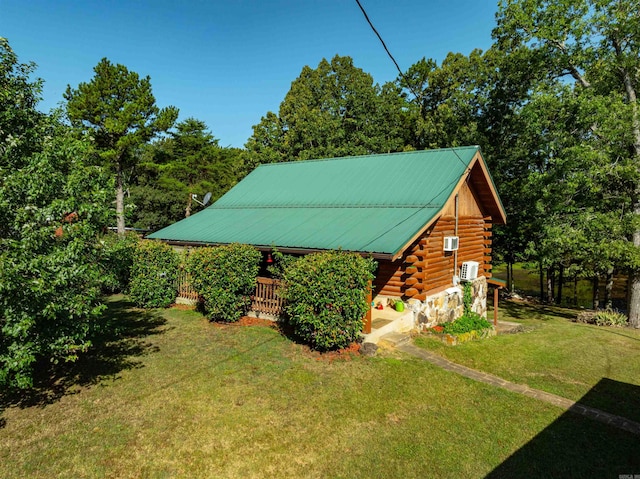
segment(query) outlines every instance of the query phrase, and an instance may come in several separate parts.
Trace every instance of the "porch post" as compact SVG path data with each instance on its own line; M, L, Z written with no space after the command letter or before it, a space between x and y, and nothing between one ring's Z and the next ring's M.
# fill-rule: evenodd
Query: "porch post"
M494 327L497 327L498 319L498 307L499 289L501 289L497 286L494 286L494 302L493 306L494 310L494 322L493 320Z
M367 311L365 315L364 321L364 325L363 330L364 334L371 334L372 313L371 309L372 293L372 284L370 280L368 284L367 305Z
M487 278L487 285L493 287L494 293L494 299L493 303L494 313L493 323L495 327L497 327L498 321L498 310L499 290L506 286L506 284L503 280L499 280L494 278Z

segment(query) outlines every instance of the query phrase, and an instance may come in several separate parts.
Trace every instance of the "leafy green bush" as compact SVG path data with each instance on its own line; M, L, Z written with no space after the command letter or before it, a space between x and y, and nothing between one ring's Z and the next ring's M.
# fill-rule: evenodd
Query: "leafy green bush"
M369 281L373 279L375 264L372 260L363 258L355 254L334 251L307 255L290 264L284 275L284 289L283 294L288 322L293 326L294 333L310 344L314 349L325 350L344 348L357 339L363 327L363 317L370 306L367 300Z
M203 298L205 314L211 319L232 322L239 320L247 311L251 302L250 296L254 290L262 256L260 252L251 245L232 244L213 248L199 248L192 251L187 258L186 270L191 276L193 286Z
M180 256L169 245L154 241L140 241L135 249L131 271L129 296L138 306L146 308L159 307L166 307L175 301L177 295L176 282Z
M281 253L280 251L274 248L271 255L273 260L273 264L267 266L267 270L271 277L275 279L282 279L286 270L299 258L296 256Z
M607 309L597 311L594 317L594 323L599 326L612 326L619 327L626 326L628 322L628 319L626 315L616 310Z
M442 325L442 332L446 334L459 335L459 334L468 333L472 331L479 331L485 329L491 328L491 324L486 319L474 312L470 312L465 314L453 322L449 322Z
M463 286L463 297L464 315L469 315L472 311L473 296L472 295L472 287L470 282L466 282Z
M110 233L101 238L100 264L102 271L102 292L107 293L127 292L129 286L130 274L137 245L140 240L136 234L127 234L123 236L114 233Z
M627 316L616 310L606 309L597 311L589 310L583 311L578 314L574 321L587 324L592 324L600 326L611 326L620 327L628 325L628 320Z

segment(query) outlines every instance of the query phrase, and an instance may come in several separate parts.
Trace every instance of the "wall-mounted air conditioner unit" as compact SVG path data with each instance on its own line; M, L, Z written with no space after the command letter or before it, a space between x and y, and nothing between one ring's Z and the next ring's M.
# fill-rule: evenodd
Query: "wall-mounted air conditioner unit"
M462 263L461 271L460 276L461 281L471 281L477 278L478 275L479 263L474 261L468 261Z
M447 236L445 237L444 238L444 251L454 251L458 250L459 238L456 236Z

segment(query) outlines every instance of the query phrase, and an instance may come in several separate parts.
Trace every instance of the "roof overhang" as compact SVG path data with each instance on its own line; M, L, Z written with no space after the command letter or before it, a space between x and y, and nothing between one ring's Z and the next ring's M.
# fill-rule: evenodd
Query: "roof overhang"
M272 252L275 248L280 252L290 254L302 255L327 251L330 251L325 249L302 248L284 247L272 245L251 245L260 251L267 252ZM155 241L161 241L164 243L175 246L186 247L216 247L231 244L229 243L217 243L190 241L167 240L161 239L151 239ZM340 251L355 253L365 257L370 257L376 259L393 261L395 255L382 253L357 251L350 251L341 249Z

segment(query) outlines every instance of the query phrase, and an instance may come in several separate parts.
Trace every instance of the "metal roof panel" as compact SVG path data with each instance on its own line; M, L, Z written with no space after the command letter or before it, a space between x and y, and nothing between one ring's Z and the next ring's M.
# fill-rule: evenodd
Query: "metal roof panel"
M213 244L243 243L269 247L312 249L338 249L394 255L428 223L438 214L467 170L480 147L455 148L261 165L246 177L210 207L148 236L155 239Z

